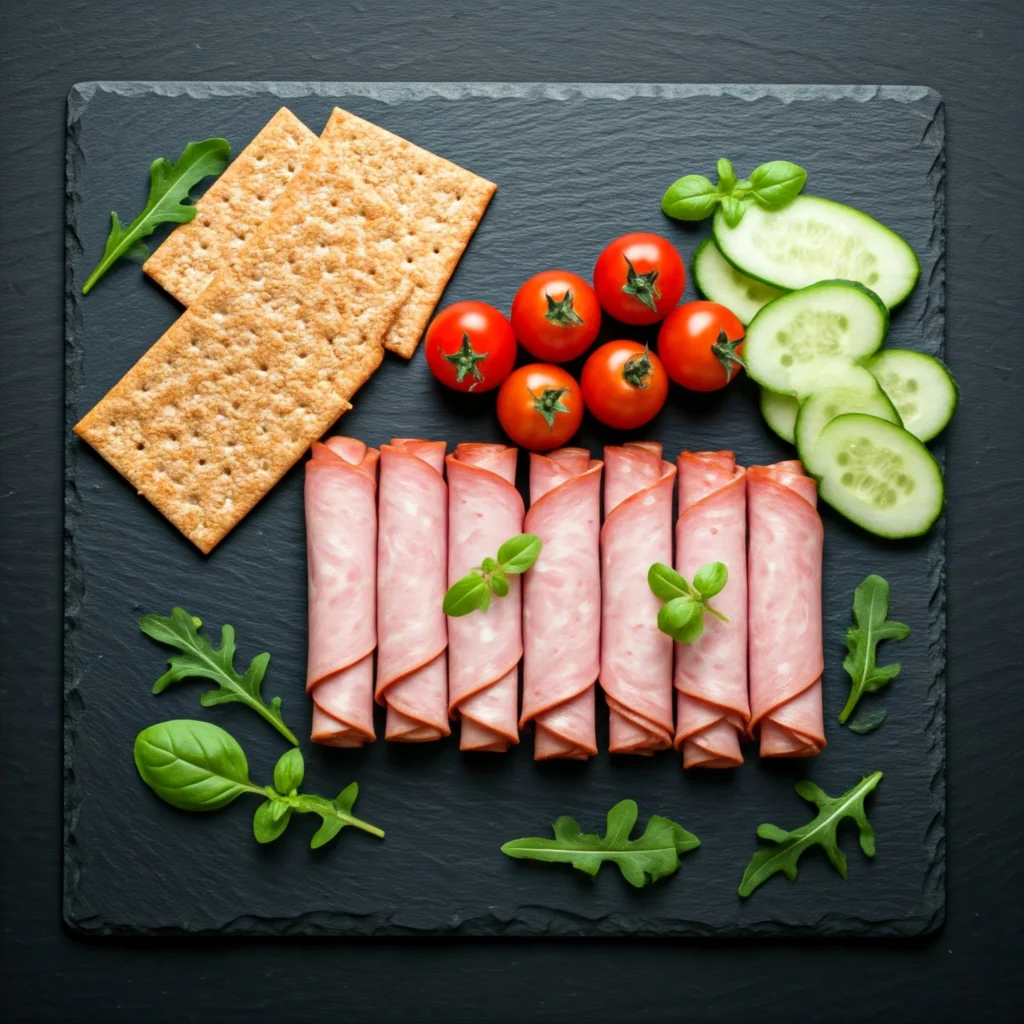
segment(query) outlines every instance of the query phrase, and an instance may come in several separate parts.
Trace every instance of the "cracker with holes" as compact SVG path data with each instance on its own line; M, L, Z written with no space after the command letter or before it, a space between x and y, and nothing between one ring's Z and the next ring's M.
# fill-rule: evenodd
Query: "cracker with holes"
M197 299L226 261L235 257L248 237L268 216L274 203L283 192L317 141L317 136L287 108L281 108L196 203L196 217L175 229L143 265L143 271L183 304L187 306Z
M353 127L349 116L336 110L324 133L267 218L191 306L74 429L205 553L211 551L350 404L351 397L383 360L383 337L412 288L406 261L394 258L405 228L394 204L374 190L351 164L349 142ZM425 210L437 197L423 177L406 201Z
M395 233L393 258L404 262L414 289L385 337L384 347L409 359L413 354L448 281L478 225L497 186L475 174L351 114L335 111L327 130L340 119L345 127L335 140L339 153L365 182L402 213L403 229ZM218 260L204 258L216 248L228 253L240 234L255 227L268 213L268 206L258 198L269 193L260 178L258 155L262 151L286 170L288 150L280 157L270 152L268 142L258 149L259 135L197 204L197 219L175 230L144 266L144 270L187 306L216 272ZM227 177L235 174L226 193L214 195ZM205 203L207 196L214 196L213 203Z

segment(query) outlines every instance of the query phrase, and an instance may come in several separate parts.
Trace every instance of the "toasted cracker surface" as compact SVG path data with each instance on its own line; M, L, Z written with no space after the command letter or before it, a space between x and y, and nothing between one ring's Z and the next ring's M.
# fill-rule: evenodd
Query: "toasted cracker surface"
M237 256L246 240L269 215L273 206L316 143L318 137L287 108L281 108L196 203L196 216L191 222L178 226L143 265L143 271L186 306L195 301L225 263Z
M351 163L346 114L336 111L323 135L266 220L250 237L232 262L75 429L200 549L208 553L350 404L351 397L382 360L382 338L413 286L406 276L408 264L392 257L405 228L399 211L358 176Z

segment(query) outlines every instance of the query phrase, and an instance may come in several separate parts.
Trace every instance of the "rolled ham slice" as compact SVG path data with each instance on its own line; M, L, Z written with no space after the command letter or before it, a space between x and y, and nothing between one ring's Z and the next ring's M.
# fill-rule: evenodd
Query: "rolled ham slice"
M534 757L539 760L553 758L585 759L597 753L595 730L595 685L600 669L600 488L602 464L583 449L567 448L544 454L530 454L530 506L523 531L537 535L543 543L539 557L523 579L524 688L520 728L532 721L535 727Z
M822 567L823 527L816 507L817 487L797 460L763 467L750 467L747 472L749 543L748 566L749 654L751 729L759 728L761 757L801 757L817 755L825 745L821 685L823 666L822 616Z
M490 609L448 619L449 712L461 718L460 749L504 752L510 743L517 743L518 664L523 652L522 641L520 576L510 576L507 596L492 599ZM523 532L524 504L515 484L518 449L498 444L463 443L447 459L449 507L448 583L454 583L488 557L495 558L498 548L509 538Z
M373 653L376 642L376 562L377 532L376 479L379 452L354 438L332 437L324 444L314 442L305 473L305 509L307 540L309 645L306 688L314 703L311 740L336 747L359 747L375 738L372 716L373 700Z
M417 742L437 740L450 734L448 719L447 626L442 606L447 584L447 547L448 495L444 478L445 442L413 439L397 439L381 447L378 510L377 561L377 664L376 701L387 706L386 740Z
M672 563L672 500L676 468L661 458L662 445L651 442L635 442L605 448L605 520L601 533L603 589L600 681L610 707L610 752L649 754L673 745L673 640L656 628L660 603L647 584L648 567L654 562Z
M705 613L702 635L692 643L675 645L676 728L675 747L682 752L684 767L730 768L743 763L739 740L746 732L749 715L747 668L747 613L746 484L744 468L737 466L733 452L684 452L677 458L679 514L676 525L676 570L690 582L701 566L714 561L725 563L729 577L725 588L709 603L728 618L728 623Z

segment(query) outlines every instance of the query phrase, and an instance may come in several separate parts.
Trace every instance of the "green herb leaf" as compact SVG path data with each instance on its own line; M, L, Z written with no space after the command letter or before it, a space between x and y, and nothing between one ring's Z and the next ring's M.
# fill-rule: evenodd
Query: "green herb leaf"
M483 559L480 567L484 573L489 573L498 567L499 563L493 558L487 557Z
M508 578L504 570L499 567L493 571L490 577L490 583L493 594L498 597L502 597L507 596L509 589L509 583Z
M237 741L223 729L209 723L193 720L172 720L151 726L139 733L134 744L134 760L142 780L163 800L184 810L207 811L224 807L242 793L249 792L264 798L253 818L254 835L261 844L272 841L283 833L293 813L316 813L325 823L314 837L313 846L321 846L348 824L378 837L385 836L381 829L356 817L352 812L359 789L355 782L347 786L335 800L295 791L302 780L301 753L291 750L280 759L274 773L276 789L254 785L249 778L246 758ZM279 787L289 786L286 793Z
M885 709L881 708L871 712L867 712L858 716L854 721L850 722L848 727L851 732L858 734L867 734L878 728L884 721L887 713Z
M694 587L705 601L715 596L723 590L728 580L728 571L726 565L721 562L714 562L703 565L694 576Z
M219 689L208 691L201 696L200 703L204 708L237 701L253 709L294 745L299 741L282 720L280 697L274 697L268 706L261 697L261 685L271 655L263 653L254 658L243 676L238 675L233 665L235 650L233 626L222 626L220 651L197 632L202 622L180 608L174 608L170 617L149 614L138 621L141 631L157 641L179 649L184 653L168 658L170 669L154 684L152 692L157 695L172 684L188 678L205 678L216 682Z
M678 179L666 191L661 202L661 209L667 215L675 219L686 221L700 221L711 215L720 198L720 194L708 178L694 173Z
M291 819L292 809L279 800L268 799L257 807L253 821L253 832L257 842L264 844L274 841L282 835Z
M460 617L479 609L487 610L490 600L490 590L487 580L476 572L471 572L457 581L447 590L443 602L443 613L452 617Z
M680 643L692 643L702 635L703 631L704 613L709 606L696 601L696 613L684 626L673 634L673 639Z
M902 665L896 663L880 667L876 665L877 646L880 641L888 639L901 640L910 635L910 629L906 624L888 619L890 589L886 579L876 575L870 575L857 588L854 595L853 610L854 625L848 628L846 636L847 655L842 665L851 678L851 690L849 698L839 716L840 723L846 722L864 693L875 692L887 684L899 674Z
M763 824L757 828L757 835L772 845L757 850L746 868L739 889L740 896L746 897L773 875L781 870L791 882L797 879L797 863L801 855L813 846L818 845L824 849L830 861L843 878L847 877L846 858L838 846L837 829L843 819L852 818L858 827L861 848L869 858L875 855L874 833L867 819L864 804L865 796L876 788L883 777L883 772L874 772L840 797L831 798L813 783L806 781L796 783L794 788L801 797L818 807L819 813L809 824L790 832L769 824Z
M275 788L280 793L284 795L290 794L301 786L304 776L304 763L302 753L296 747L283 754L275 766L273 775Z
M681 575L669 566L659 562L651 565L648 572L648 582L651 590L661 601L670 601L676 598L686 596L696 596L692 587Z
M688 596L682 596L669 601L663 605L659 611L657 621L659 630L675 639L688 624L697 616L700 609L700 601Z
M750 179L751 195L762 207L772 210L781 208L797 196L803 188L807 177L806 171L797 165L787 161L772 161L761 165L752 172Z
M162 799L176 807L187 810L206 811L218 809L230 803L244 792L263 792L249 780L247 761L243 750L230 734L212 724L196 720L172 720L150 726L138 734L134 746L134 760L140 776Z
M505 573L512 574L520 574L528 570L533 565L540 553L542 544L540 538L535 535L524 533L511 538L501 545L497 554L497 559Z
M548 862L565 862L590 875L596 875L604 861L614 862L628 882L635 887L642 887L674 873L680 865L679 855L697 848L700 844L698 839L675 822L656 815L651 817L642 835L633 841L629 838L638 818L638 806L633 800L623 800L608 811L605 837L582 833L578 821L569 817L559 817L553 825L555 838L527 838L511 841L501 846L501 851L510 857Z
M731 228L736 227L742 218L746 208L742 199L735 196L727 196L722 199L722 206L723 214L727 224Z
M717 163L718 182L717 189L720 194L729 194L736 188L737 180L733 166L729 160L724 158L720 158Z
M199 142L189 142L175 164L160 157L152 163L150 170L150 191L146 207L127 228L123 227L116 212L111 213L111 228L101 260L83 285L82 294L87 294L98 280L118 258L130 253L138 253L137 246L141 239L147 237L162 223L188 223L195 217L195 207L189 202L189 192L204 178L221 174L230 163L230 147L225 139L212 138Z

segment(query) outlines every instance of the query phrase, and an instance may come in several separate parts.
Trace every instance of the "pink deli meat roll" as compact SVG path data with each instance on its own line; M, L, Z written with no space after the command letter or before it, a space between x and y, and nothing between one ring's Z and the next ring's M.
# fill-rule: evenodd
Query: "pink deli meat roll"
M460 749L504 752L510 743L517 743L518 663L523 654L520 576L509 576L509 594L493 598L488 610L448 619L449 711L461 718ZM447 459L449 502L448 585L453 584L488 557L495 557L500 545L523 531L524 503L515 485L518 449L499 444L463 443Z
M394 438L390 445L381 446L378 497L377 576L377 702L387 706L386 740L410 742L434 741L450 734L448 719L447 625L442 606L447 584L447 546L448 494L444 478L445 442ZM415 574L415 584L410 586L410 571Z
M601 533L602 561L602 620L600 681L610 708L610 752L648 754L673 745L673 640L657 628L657 618L661 603L648 586L647 575L652 562L672 562L672 500L676 468L661 458L662 445L651 442L633 442L605 448L605 520Z
M747 474L749 541L748 567L749 651L751 730L759 727L761 757L801 757L817 755L825 745L821 685L823 666L822 616L822 567L823 527L816 507L817 487L797 460L749 468Z
M324 445L315 441L305 471L305 509L307 540L309 643L306 689L314 701L312 741L339 747L359 747L375 738L372 716L373 698L373 672L372 657L376 641L375 613L377 516L376 497L377 451L352 438L330 437Z
M728 618L727 622L705 613L702 635L692 643L675 645L676 728L675 747L682 751L684 767L732 768L743 762L739 741L746 733L749 716L747 665L747 609L746 484L744 468L737 466L733 452L684 452L677 458L679 511L676 527L676 571L691 581L702 565L721 561L729 571L726 587L710 601L712 606Z
M588 450L565 448L545 454L530 454L530 506L523 531L537 535L543 543L539 557L523 579L524 686L521 728L532 720L535 727L534 755L536 759L561 758L584 759L597 753L595 730L595 685L600 669L600 491L602 462L591 459Z

